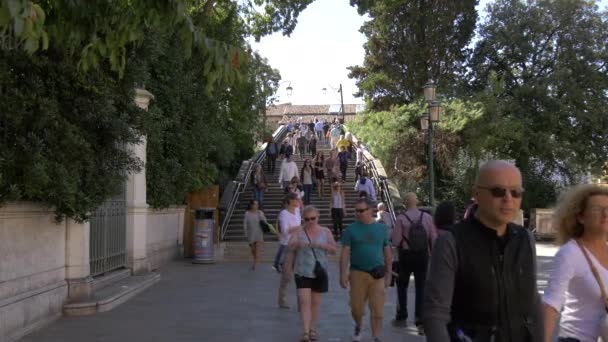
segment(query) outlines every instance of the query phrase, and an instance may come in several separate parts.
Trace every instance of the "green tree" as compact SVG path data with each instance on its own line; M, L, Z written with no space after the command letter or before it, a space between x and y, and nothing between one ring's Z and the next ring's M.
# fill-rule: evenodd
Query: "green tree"
M543 0L523 2L519 1L499 0L487 6L488 16L479 28L479 37L470 65L469 86L476 99L484 103L487 112L474 128L486 134L480 136L478 145L502 158L514 159L524 174L529 176L524 185L531 190L543 175L555 185L578 181L578 176L601 166L608 151L608 118L605 114L608 102L608 15L599 11L595 1L583 0L553 1ZM550 199L530 199L534 204L547 205Z
M440 91L450 94L455 80L461 69L467 52L466 48L473 36L477 15L475 8L476 0L453 1L449 0L415 0L383 0L379 1L351 0L351 5L357 5L360 13L369 15L371 19L363 25L360 31L365 34L368 40L365 45L365 57L363 65L351 67L349 77L356 79L360 90L358 95L364 96L370 109L387 110L392 106L410 103L422 94L422 87L430 77L439 83Z
M177 1L130 1L81 3L70 1L39 1L1 0L0 5L0 42L7 44L0 46L0 100L4 107L0 114L0 201L25 200L44 202L55 208L58 220L65 217L86 220L90 211L116 192L128 173L140 169L142 163L124 148L126 144L139 142L143 133L148 136L148 179L150 203L156 208L181 203L188 192L229 176L242 159L251 157L254 130L259 124L259 113L281 77L264 60L252 52L245 40L250 29L244 22L239 5L233 1L209 1L181 10L172 7L184 2ZM179 11L188 25L205 34L204 44L192 44L192 58L184 49L188 34L184 34L183 21L159 18L160 22L153 20L156 12L162 12L166 4L169 18ZM157 97L146 114L133 104L133 85L144 85ZM47 34L49 39L49 49L28 49L36 38L31 34ZM117 34L122 38L110 48L116 49L118 61L102 47ZM28 26L35 20L41 20L33 31ZM72 28L70 34L63 31L66 27ZM208 53L216 48L219 54ZM28 37L19 36L28 31Z
M127 172L136 171L141 167L141 161L124 149L126 144L140 142L144 113L133 104L133 86L117 82L109 70L101 69L82 75L73 62L60 51L50 49L34 58L19 50L6 51L0 50L0 130L0 202L22 200L45 202L56 210L58 220L67 216L81 221L105 199L115 194L124 181Z
M193 52L206 63L207 93L218 82L227 81L240 76L239 67L246 55L238 46L227 44L224 40L214 38L207 30L210 26L205 24L227 8L234 8L245 19L243 23L247 35L254 35L258 40L261 36L280 31L290 35L297 23L297 17L313 0L280 1L276 0L232 1L228 0L145 0L94 1L80 2L71 0L0 0L0 42L6 47L23 49L31 54L51 46L67 52L79 61L79 66L85 71L92 67L97 68L105 61L109 62L112 70L122 75L125 69L129 48L144 41L146 32L152 30L174 35L181 44L177 47L189 58ZM263 12L257 11L258 7L263 7Z
M205 90L207 73L205 61L184 56L179 47L179 42L174 35L168 35L161 32L150 32L141 48L136 51L128 64L133 66L133 70L127 69L127 77L133 77L132 83L143 84L154 94L156 99L151 105L146 127L148 138L148 157L147 170L148 202L154 207L164 207L175 204L181 204L190 192L230 178L238 168L242 160L250 158L253 152L255 133L260 131L261 118L259 114L265 107L265 99L273 94L280 76L277 71L271 68L263 58L249 50L245 40L246 28L236 6L226 2L224 6L216 5L213 15L201 24L209 36L235 46L248 53L240 68L241 77L228 83L221 83L208 94Z
M403 190L424 192L427 181L427 156L426 152L427 134L419 129L420 125L420 119L426 114L426 105L422 100L407 105L396 106L390 111L369 112L358 116L353 123L349 126L358 138L362 139L371 149L374 155L381 160L390 177L402 185ZM454 158L460 153L464 153L469 142L466 133L469 127L483 116L483 108L478 103L469 103L458 100L444 102L444 114L441 122L435 125L435 131L434 146L436 167L438 171L438 178L447 180L438 183L438 198L456 198L448 197L451 185L450 181L464 171L462 159ZM471 195L463 190L457 194L460 201L466 200ZM473 163L469 161L468 170ZM424 193L421 198L425 197Z

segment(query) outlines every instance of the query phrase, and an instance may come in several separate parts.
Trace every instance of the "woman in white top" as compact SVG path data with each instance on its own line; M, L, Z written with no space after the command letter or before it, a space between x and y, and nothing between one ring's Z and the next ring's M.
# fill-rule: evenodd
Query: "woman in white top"
M592 184L585 184L572 189L561 198L554 214L554 226L557 232L557 242L562 244L554 259L548 286L543 296L545 327L545 341L552 341L558 316L561 310L561 319L559 327L558 341L569 342L596 342L601 333L606 316L606 304L603 300L599 285L584 253L585 251L605 286L608 282L608 246L606 242L608 235L608 188L602 187Z
M280 308L289 308L286 298L286 290L291 278L290 267L285 270L285 257L290 236L296 229L300 228L301 223L300 208L301 201L295 193L290 192L285 195L284 208L279 214L278 221L278 228L280 232L279 239L279 248L275 257L274 268L280 272L281 272L281 277L278 294L278 303Z
M340 237L343 229L343 221L345 210L345 195L344 191L340 182L334 182L331 188L330 199L330 209L333 227L334 234L338 239Z
M257 200L253 199L249 203L244 218L244 228L246 236L247 236L253 259L253 263L251 269L254 271L259 261L259 257L261 246L263 242L263 232L259 221L266 221L264 214L259 208L259 204Z

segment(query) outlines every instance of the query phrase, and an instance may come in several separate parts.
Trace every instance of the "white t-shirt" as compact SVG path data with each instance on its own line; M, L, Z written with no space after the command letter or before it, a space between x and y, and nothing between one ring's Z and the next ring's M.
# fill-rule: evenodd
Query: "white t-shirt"
M323 127L324 123L322 121L318 121L315 125L315 131L323 131Z
M335 209L342 208L343 210L344 206L344 198L340 193L336 193L332 192L331 196L332 202L332 208L337 208Z
M282 163L280 171L279 179L279 183L280 183L284 181L291 181L293 177L299 177L297 166L295 162L291 160L287 161L288 160L284 160Z
M289 239L289 228L296 226L301 226L301 220L300 209L296 207L295 214L293 214L286 209L281 210L278 217L278 220L280 228L279 241L281 245L288 245Z
M560 248L554 258L547 289L544 291L543 301L560 312L562 308L559 336L576 338L583 342L597 342L600 332L601 321L606 317L606 312L602 302L600 289L584 255L574 240L570 240ZM588 254L601 276L605 286L608 282L608 272L595 258L588 249Z
M359 163L363 161L363 149L360 147L359 146L356 150L356 163Z

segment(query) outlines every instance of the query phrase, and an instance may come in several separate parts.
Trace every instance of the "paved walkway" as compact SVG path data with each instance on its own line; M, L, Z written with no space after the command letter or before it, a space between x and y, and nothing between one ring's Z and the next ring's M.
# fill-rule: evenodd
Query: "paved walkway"
M275 342L297 341L300 335L299 317L295 305L295 289L291 283L289 299L292 309L278 309L276 305L276 292L279 278L266 263L253 273L246 264L193 265L185 260L171 263L161 270L162 280L156 285L112 311L85 317L66 317L22 339L21 342L66 342L77 341L116 342L130 341L163 342L256 342L260 341ZM353 326L349 312L347 291L340 288L337 280L337 265L333 264L330 270L330 292L323 297L319 330L320 341L350 341ZM385 307L384 341L425 341L411 328L395 328L389 324L395 313L396 291L392 288L387 290L387 301ZM556 248L539 245L539 283L545 283L546 272ZM370 341L369 323L367 319L363 333L365 341ZM408 298L410 302L410 317L413 317L413 285Z

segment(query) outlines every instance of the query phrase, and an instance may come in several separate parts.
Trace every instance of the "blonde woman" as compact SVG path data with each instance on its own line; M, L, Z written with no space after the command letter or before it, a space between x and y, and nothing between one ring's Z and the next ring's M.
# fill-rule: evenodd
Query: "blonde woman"
M608 304L602 300L602 293L595 272L605 287L608 283L608 246L606 242L608 235L608 188L592 184L586 184L575 187L563 195L554 213L554 226L557 232L557 241L561 246L554 259L548 286L543 296L545 328L545 342L552 341L558 317L561 313L558 336L558 341L569 342L596 342L602 334ZM606 336L602 336L603 340L607 342Z
M308 206L303 209L302 217L304 222L302 228L297 228L290 238L289 243L289 248L286 265L286 272L291 273L291 265L294 265L294 273L303 331L300 342L318 341L317 324L319 322L321 294L328 291L328 278L320 279L315 272L315 265L318 261L327 272L329 263L328 255L336 252L336 243L329 229L319 225L319 212L314 206Z

